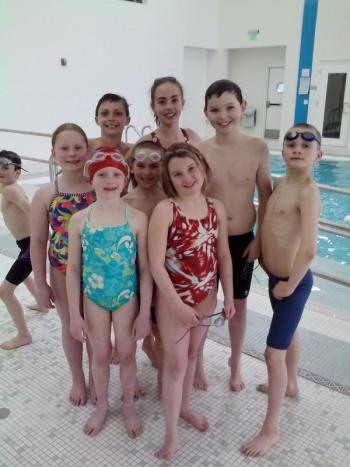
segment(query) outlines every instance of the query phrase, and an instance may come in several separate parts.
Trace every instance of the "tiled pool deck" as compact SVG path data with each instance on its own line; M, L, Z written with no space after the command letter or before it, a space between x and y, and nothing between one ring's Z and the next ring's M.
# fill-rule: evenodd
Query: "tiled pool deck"
M210 432L202 434L180 421L180 447L171 465L184 467L197 466L217 467L226 466L325 466L344 467L350 465L350 398L348 394L350 386L350 322L345 318L350 302L349 289L340 291L335 301L328 298L329 292L337 286L327 284L327 290L318 282L301 324L301 336L303 347L301 365L307 378L300 378L301 397L298 401L286 400L281 419L282 438L279 444L262 459L247 458L238 453L241 442L255 433L262 421L266 410L266 396L256 391L255 386L266 379L265 363L249 355L259 356L263 350L270 312L263 276L259 271L249 299L249 318L243 366L246 389L241 393L229 392L227 361L229 354L225 329L211 333L205 347L205 366L209 381L208 392L194 391L193 405L207 414L210 424ZM148 393L136 403L144 424L144 432L138 440L130 440L125 433L121 420L120 386L117 366L112 366L110 389L110 410L106 425L95 439L83 434L82 427L92 409L90 403L81 408L72 407L67 400L69 385L68 371L60 342L59 321L55 310L45 315L26 310L26 317L33 336L33 344L13 351L0 350L0 467L27 466L89 466L94 467L111 466L150 466L163 465L152 456L162 441L164 428L161 404L156 395L156 373L142 352L138 353L139 378ZM13 334L13 326L2 303L0 303L0 342ZM13 245L0 224L0 250L11 251ZM6 255L0 255L0 278L4 276L12 260ZM25 286L19 286L18 296L23 304L31 302ZM322 385L332 385L334 381L338 392ZM309 379L314 377L323 384L317 384ZM34 187L26 186L27 192L32 192Z

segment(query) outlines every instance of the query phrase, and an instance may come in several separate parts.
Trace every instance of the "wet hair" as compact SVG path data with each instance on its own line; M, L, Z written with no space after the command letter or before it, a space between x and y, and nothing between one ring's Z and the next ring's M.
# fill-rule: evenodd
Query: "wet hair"
M65 123L61 125L53 132L52 137L52 147L54 147L58 137L60 133L64 132L65 131L74 131L80 134L83 138L86 144L87 147L88 145L88 139L83 129L79 126L73 123Z
M322 138L321 134L318 129L314 126L308 123L297 123L288 129L286 133L287 133L294 130L296 128L300 128L305 130L309 130L313 133L315 134L315 135L319 140L321 143Z
M119 103L120 102L123 104L126 116L130 117L129 109L129 105L126 99L122 96L115 94L111 93L107 93L102 96L99 100L96 107L95 112L95 117L97 118L99 110L102 104L106 102L115 102Z
M8 150L1 150L0 153L0 158L6 158L8 159L14 164L15 170L20 170L21 168L22 162L20 156L16 153L12 151Z
M169 163L174 158L183 158L190 157L196 164L196 165L202 169L204 176L204 181L201 190L203 194L206 190L211 177L211 170L203 154L195 147L187 143L174 143L166 150L162 162L162 182L163 190L169 198L177 197L177 192L173 185L169 172Z
M184 102L184 90L182 85L181 84L175 77L171 76L168 76L164 77L156 78L153 83L150 90L151 100L151 105L152 109L153 109L155 102L155 95L157 88L161 85L166 83L170 83L178 87L182 99ZM154 114L154 118L157 124L158 125L159 125L159 121L158 117Z
M159 144L149 140L145 140L139 142L132 147L128 152L125 157L125 160L128 164L131 170L134 159L134 156L137 150L142 149L152 149L160 153L163 158L164 152L164 150ZM137 183L132 172L131 171L130 179L132 183L133 188L137 187Z
M243 102L243 98L241 88L237 84L230 80L226 79L222 79L214 82L207 88L205 95L205 103L204 110L207 110L208 100L213 96L219 97L225 92L233 93L241 105Z

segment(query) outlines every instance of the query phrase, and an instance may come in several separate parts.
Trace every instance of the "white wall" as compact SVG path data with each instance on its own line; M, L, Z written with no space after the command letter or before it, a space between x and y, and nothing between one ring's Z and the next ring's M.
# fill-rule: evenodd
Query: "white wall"
M244 128L245 133L257 136L263 136L265 126L266 104L267 89L268 83L267 72L268 66L273 66L275 65L284 66L285 62L285 47L279 47L263 47L255 48L235 49L230 51L229 60L229 73L228 77L241 86L244 99L246 100L249 107L253 107L257 109L257 116L256 127L252 129Z
M139 129L145 124L155 125L149 106L149 89L155 77L174 74L182 82L184 75L184 46L216 49L218 45L218 0L149 0L143 5L117 0L38 0L31 2L24 0L0 0L0 40L2 51L2 70L0 77L1 101L0 128L8 128L52 133L54 128L64 121L73 121L83 126L90 137L99 135L94 120L94 110L98 99L106 92L120 93L126 97L131 105L132 123ZM60 57L67 58L67 67L60 66Z

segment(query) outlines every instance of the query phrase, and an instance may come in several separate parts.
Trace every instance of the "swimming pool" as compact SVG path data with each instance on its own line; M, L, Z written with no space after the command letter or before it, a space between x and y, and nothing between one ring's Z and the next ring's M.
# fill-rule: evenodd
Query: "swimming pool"
M350 189L350 161L322 160L315 164L313 171L313 176L316 182L329 185L340 188ZM350 265L350 238L343 237L325 232L320 230L318 240L318 256L330 259L342 264ZM321 219L342 223L346 215L350 215L350 196L342 194L321 190L322 206ZM285 174L285 164L281 155L272 154L271 157L271 172L274 174Z

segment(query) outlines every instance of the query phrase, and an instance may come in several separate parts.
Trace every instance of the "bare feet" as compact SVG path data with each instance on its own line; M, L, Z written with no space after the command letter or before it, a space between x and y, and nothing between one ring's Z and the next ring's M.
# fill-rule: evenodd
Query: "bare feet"
M110 364L119 364L119 360L117 352L116 346L113 346L112 349L110 361Z
M299 396L299 392L297 384L294 385L288 384L285 395L287 397L294 398L298 398ZM269 389L268 387L268 383L264 383L260 384L256 387L257 391L267 394Z
M197 364L196 368L193 385L195 389L200 390L206 391L208 388L208 383L204 373L204 369L202 365L198 366Z
M168 439L166 438L161 448L154 454L156 458L160 459L161 460L171 460L173 457L175 453L177 446L177 440L176 438Z
M28 303L27 308L34 311L38 311L43 313L47 313L49 310L48 308L40 306L38 303L34 302L34 303L29 304Z
M154 351L153 340L153 336L150 335L143 339L142 349L149 359L151 363L154 368L158 368L156 356Z
M18 348L22 346L28 345L32 343L32 338L30 334L26 336L22 336L18 335L11 339L5 342L0 344L0 348L4 350L12 350Z
M106 418L108 407L108 403L98 404L92 414L87 421L84 427L84 434L91 436L96 436L101 430L104 424Z
M73 385L72 387L69 395L69 399L72 405L77 406L81 406L86 404L87 397L85 383L84 381L79 382L77 381L73 381Z
M189 423L194 427L199 430L199 431L204 432L208 431L209 427L209 424L205 416L199 414L193 410L191 409L187 409L185 410L181 410L180 415L181 419L182 418Z
M231 356L228 361L228 364L231 370L230 385L230 390L236 392L237 392L241 391L245 389L245 383L244 383L241 375L240 368L236 369L237 370L232 369L231 364Z
M133 404L130 406L126 406L124 403L122 408L123 414L124 423L128 436L133 439L137 437L142 433L143 429L141 421L139 417L136 412L136 410Z
M254 439L250 441L243 444L240 449L241 453L247 456L257 457L262 456L267 453L270 448L278 442L279 438L279 434L276 432L267 434L260 432Z

